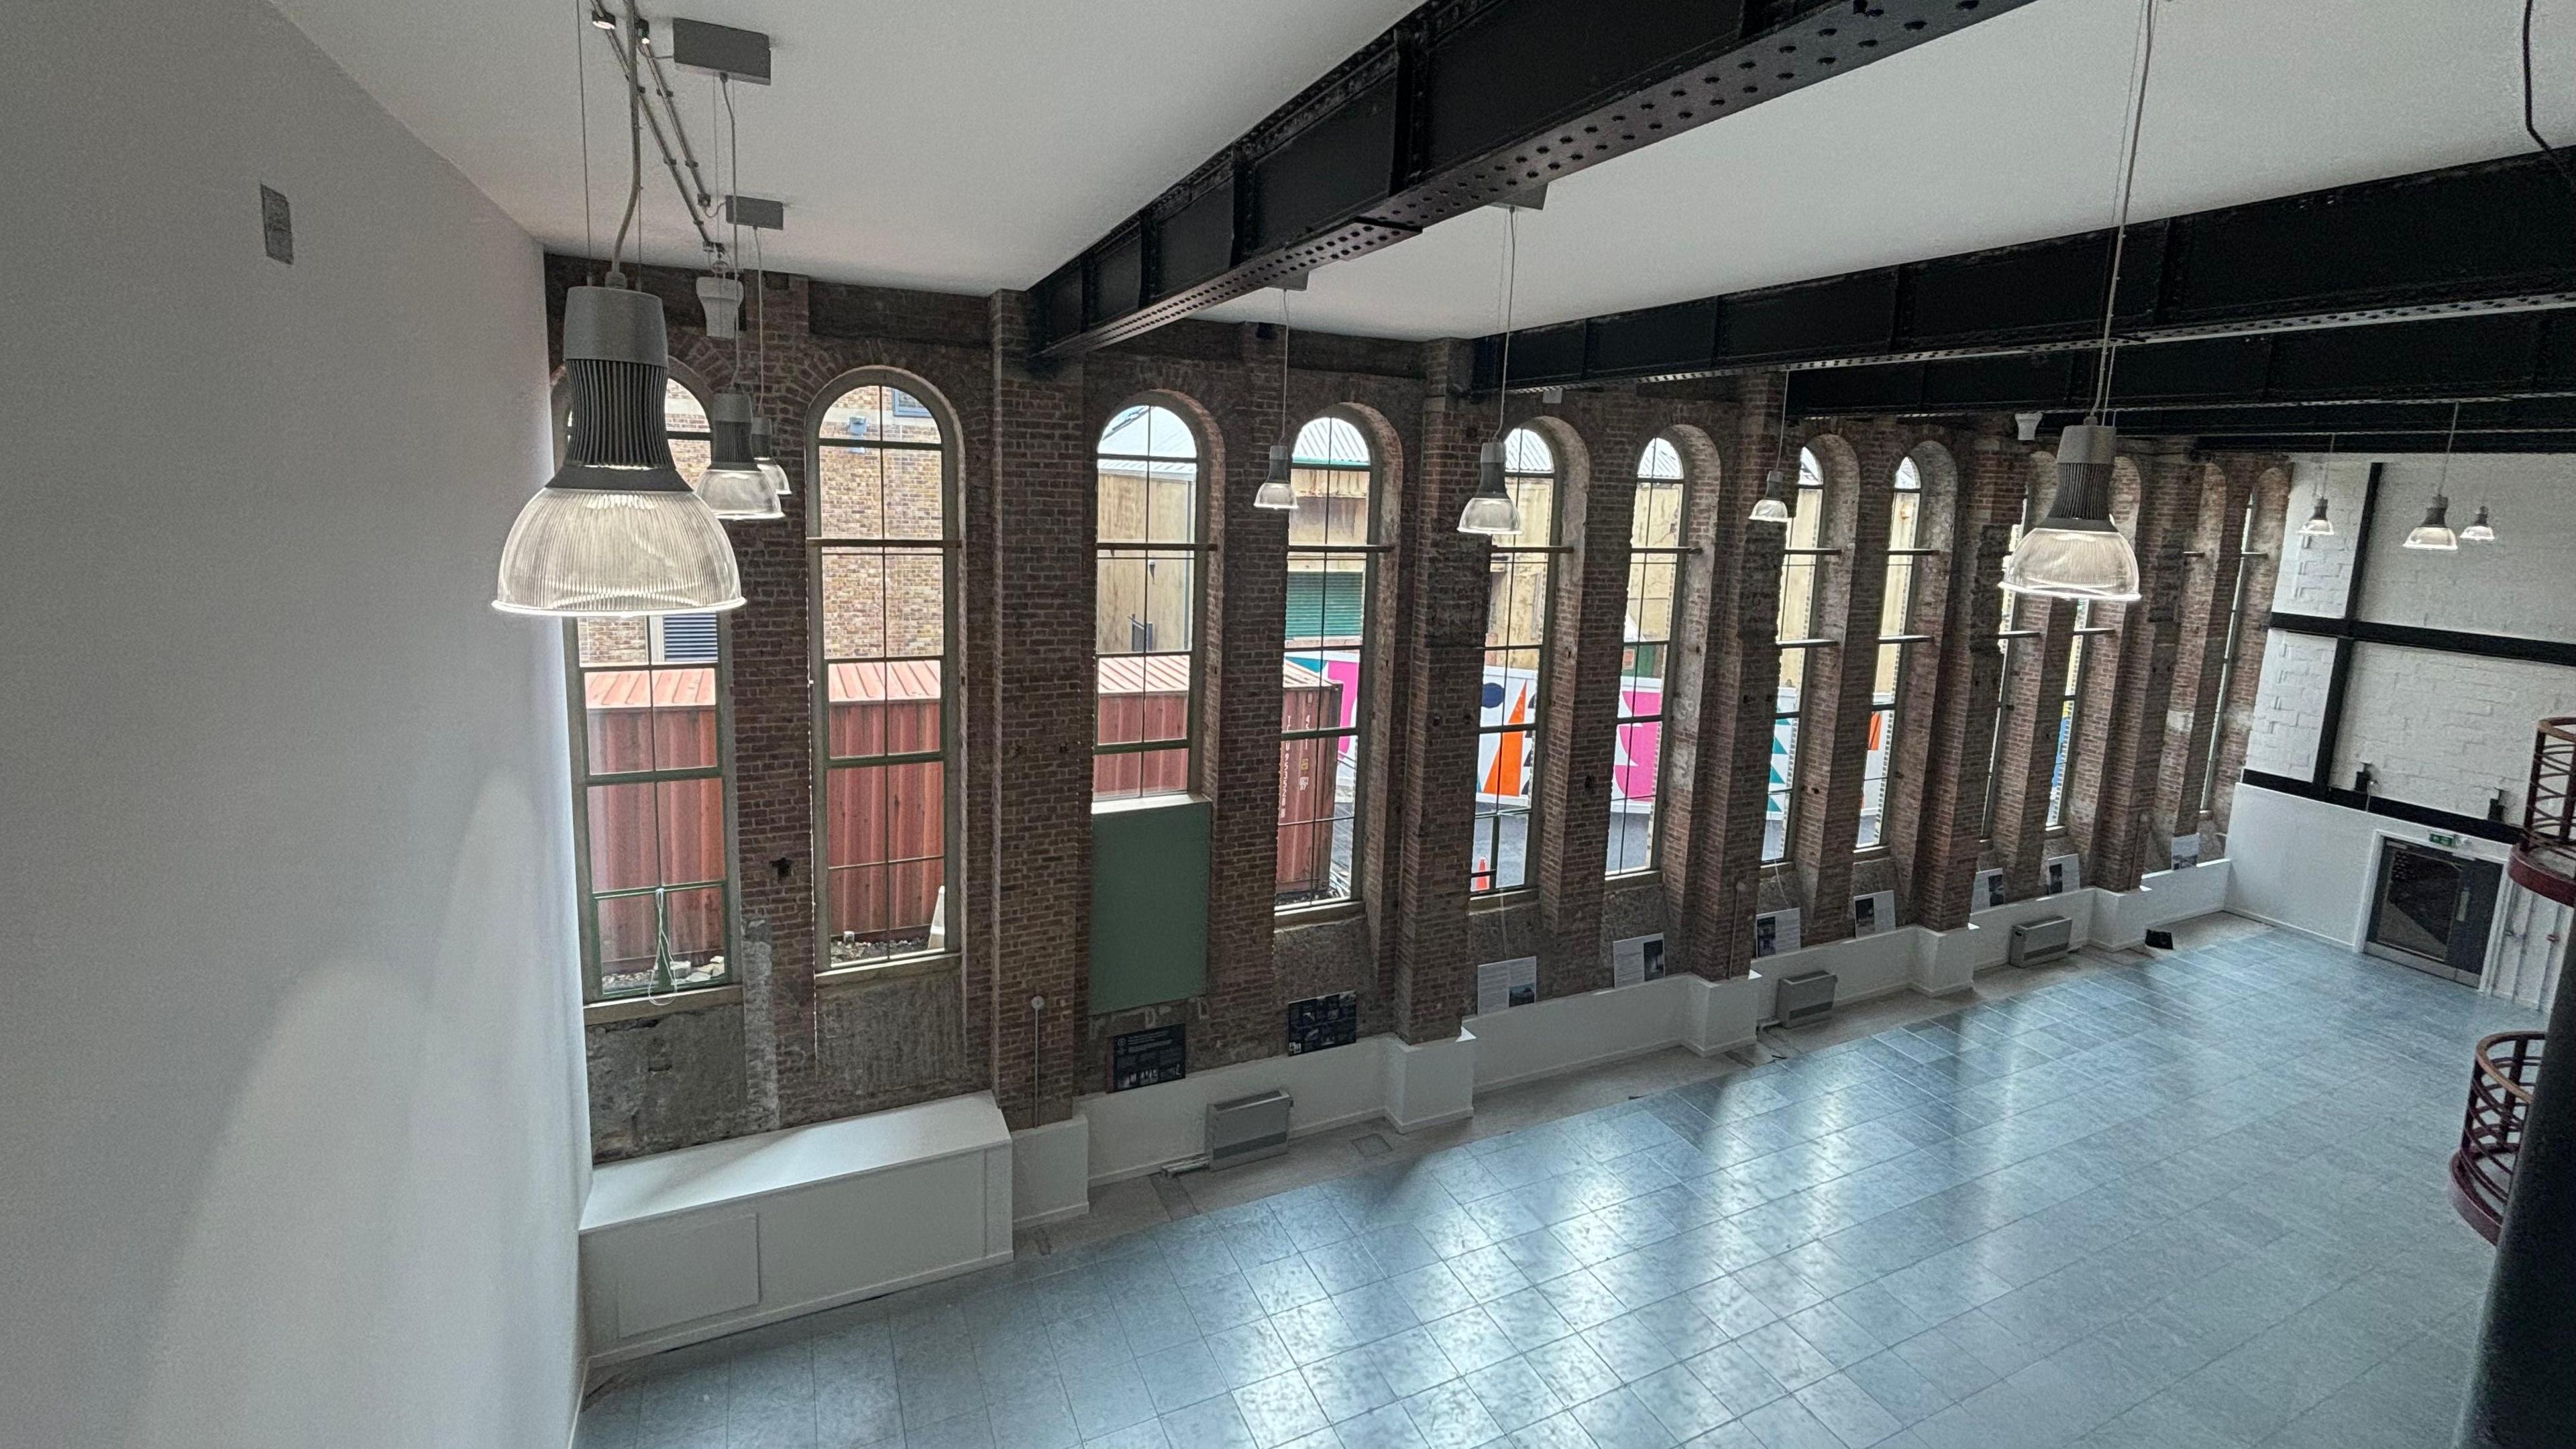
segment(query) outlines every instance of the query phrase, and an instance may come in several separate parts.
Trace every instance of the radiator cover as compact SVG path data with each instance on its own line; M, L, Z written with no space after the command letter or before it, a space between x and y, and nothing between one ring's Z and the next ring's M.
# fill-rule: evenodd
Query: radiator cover
M2045 963L2068 955L2072 948L2070 919L2062 916L2048 916L2016 924L2011 928L2008 947L2008 963L2018 968Z
M1212 1104L1207 1109L1207 1136L1209 1167L1219 1168L1281 1154L1287 1149L1293 1099L1285 1090L1274 1090Z
M1819 969L1781 978L1775 988L1775 1014L1781 1027L1795 1027L1824 1019L1832 1014L1838 979L1833 973Z

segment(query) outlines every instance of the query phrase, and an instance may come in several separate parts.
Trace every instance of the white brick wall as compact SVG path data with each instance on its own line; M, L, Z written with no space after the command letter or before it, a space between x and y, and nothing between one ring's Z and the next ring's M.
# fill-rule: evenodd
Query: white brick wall
M2370 460L2338 456L2329 470L2320 458L2294 461L2281 568L2277 572L2274 611L2340 617L2350 582L2356 531L2367 486ZM2319 492L2329 500L2329 519L2338 529L2333 536L2311 537L2297 532L2310 518Z
M2310 776L2322 726L2333 652L2331 639L2274 630L2267 637L2257 698L2251 716L2246 762L2247 769L2307 780Z
M2367 761L2373 771L2375 795L2476 816L2486 815L2492 791L2505 790L2507 821L2518 821L2528 781L2534 722L2545 716L2576 713L2576 669L2388 646L2361 645L2356 653L2333 781L2348 786L2354 770Z
M2482 500L2492 506L2500 541L2447 553L2407 550L2402 543L2444 481L2442 458L2436 453L2295 460L2276 611L2339 617L2351 584L2356 533L2371 465L2381 464L2380 504L2358 613L2369 622L2576 641L2576 513L2563 505L2576 478L2576 460L2540 455L2455 456L2448 468L2449 522L2465 528ZM2517 818L2527 781L2533 724L2542 717L2576 713L2576 669L2364 645L2357 651L2331 783L2347 787L2361 762L2373 765L2376 793L2411 803L2483 816L2493 790L2506 789L2509 819ZM2312 774L2332 656L2330 640L2275 630L2269 638L2248 747L2248 769L2306 779ZM2297 533L2322 489L2338 533L2311 539Z

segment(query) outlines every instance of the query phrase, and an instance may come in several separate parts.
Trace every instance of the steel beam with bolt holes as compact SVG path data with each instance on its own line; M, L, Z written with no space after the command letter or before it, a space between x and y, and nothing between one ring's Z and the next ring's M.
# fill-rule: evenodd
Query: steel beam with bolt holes
M1147 332L1203 308L1411 237L1436 223L1493 203L2014 9L2028 0L1631 0L1575 6L1556 0L1430 0L1035 287L1041 356L1067 357Z
M2132 225L2122 257L2112 334L2123 346L2114 373L2116 388L2200 403L2265 400L2266 370L2278 361L2307 367L2299 387L2319 399L2375 396L2369 369L2403 365L2404 356L2381 356L2351 339L2384 324L2413 323L2418 344L2463 349L2453 359L2476 370L2567 372L2572 331L2554 326L2525 338L2525 353L2487 356L2484 324L2503 314L2576 306L2576 194L2545 158L2530 156L2419 173ZM1873 397L1952 390L1992 407L2041 406L2091 389L2091 349L2100 337L2114 233L2103 230L1513 332L1512 390L1725 375L1756 370L1867 368L1871 379L1795 378L1792 390L1817 398L1846 387L1828 406L1854 412ZM1501 337L1478 341L1478 386L1496 382ZM2351 334L2310 340L2312 328Z

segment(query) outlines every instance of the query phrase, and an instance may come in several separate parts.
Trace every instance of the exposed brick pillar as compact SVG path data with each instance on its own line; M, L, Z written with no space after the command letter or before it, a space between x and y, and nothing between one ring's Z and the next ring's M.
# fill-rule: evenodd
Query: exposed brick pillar
M2179 599L2177 660L2158 775L2150 863L2170 863L2173 837L2195 833L2221 706L2219 696L2242 559L2242 534L2253 478L2249 461L2240 458L2224 465L2205 465L2201 470L2201 491Z
M1282 401L1275 387L1249 389L1237 416L1220 420L1225 438L1221 470L1208 480L1210 537L1208 631L1203 645L1202 788L1214 803L1210 845L1210 896L1207 1003L1214 1042L1193 1047L1193 1058L1213 1063L1274 1054L1280 1049L1284 1007L1273 957L1277 885L1277 846L1288 513L1254 507L1253 498L1266 473L1269 442L1282 437ZM1245 363L1254 376L1276 376L1282 338L1247 325L1238 328Z
M1919 565L1911 631L1935 636L1908 668L1900 717L1916 722L1904 731L1890 789L1891 819L1888 835L1899 869L1901 887L1916 924L1943 931L1966 924L1989 784L2003 658L1994 641L2000 626L1999 578L2027 477L2022 458L1998 439L1980 436L1964 445L1947 499L1927 483L1927 501L1945 503L1946 518L1927 521L1922 537L1948 551Z
M833 1115L815 1107L815 954L817 942L811 683L810 587L805 512L812 490L802 486L781 501L781 520L728 523L747 605L724 616L730 687L736 863L746 1008L745 1080L769 1127ZM681 358L719 391L750 381L734 372L735 350L686 331ZM769 308L773 323L804 312L804 283L796 279L747 300ZM795 439L804 419L775 416L794 402L771 395L773 426Z
M2198 464L2182 451L2159 448L2129 455L2138 468L2134 539L2141 569L2141 600L2109 609L2118 612L2118 635L2095 637L2104 655L2089 669L2078 717L2079 759L2087 767L2068 803L2069 834L2084 845L2086 882L2108 890L2133 890L2144 871L2161 750L2176 661L2184 550L2196 512Z
M2061 708L2073 651L2075 606L2065 601L2016 596L2009 619L2014 630L2038 630L2037 637L2012 640L1998 694L2002 718L1991 844L2003 871L2006 896L2017 900L2036 894L2048 835L2048 797L2058 761ZM2009 444L1998 465L2017 477L2022 505L2035 520L2053 494L2053 463ZM2018 515L2005 517L2007 536Z
M1750 500L1724 456L1725 429L1714 432L1696 421L1672 434L1686 474L1682 543L1687 549L1676 570L1670 670L1664 683L1668 710L1661 745L1656 857L1665 905L1667 961L1678 967L1685 924L1699 758L1708 738L1701 710L1712 653L1712 604L1719 586L1731 586L1736 572L1731 565ZM1716 540L1723 535L1728 541L1722 556Z
M1712 527L1704 625L1697 632L1699 694L1693 705L1697 725L1690 764L1689 811L1674 827L1688 838L1679 869L1666 870L1668 962L1713 981L1742 976L1749 970L1777 681L1777 603L1785 528L1747 519L1769 469L1781 464L1778 422L1783 376L1767 374L1741 379L1734 433L1720 442L1724 461Z
M1092 439L1086 434L1081 363L1036 368L1029 362L1033 333L1026 294L998 293L992 300L995 417L993 453L1001 509L998 636L1001 644L999 767L1003 781L1000 926L993 1002L995 1073L1007 1118L1018 1128L1064 1118L1074 1095L1084 1088L1091 866L1094 600ZM1042 1018L1028 1007L1033 994L1046 998Z
M1479 447L1492 432L1491 415L1467 400L1473 353L1466 342L1444 342L1428 346L1420 453L1404 520L1405 556L1411 567L1397 648L1405 655L1396 771L1401 775L1400 842L1392 1001L1393 1030L1408 1042L1452 1039L1473 1006L1474 993L1466 917L1473 844L1472 806L1486 619L1488 546L1482 538L1457 532L1458 515L1475 487Z
M1575 551L1558 557L1554 575L1554 621L1546 685L1550 719L1542 723L1538 849L1533 872L1545 936L1539 965L1543 998L1610 987L1610 963L1599 941L1609 828L1609 788L1613 764L1637 459L1650 435L1639 431L1631 410L1606 397L1590 412L1598 423L1578 448L1567 446L1561 435L1550 438L1561 459L1560 543Z
M1890 429L1873 425L1841 434L1853 456L1836 460L1820 456L1828 471L1823 540L1842 552L1816 559L1827 570L1818 605L1817 636L1837 642L1810 651L1795 763L1799 796L1788 850L1806 901L1800 931L1806 944L1838 941L1850 935L1850 890L1884 591L1889 501L1902 450Z
M2253 712L2259 688L2279 568L2291 544L2287 523L2289 468L2287 459L2265 458L2253 462L2254 484L2249 505L2255 517L2249 542L2236 662L2230 675L2219 726L2222 730L2210 821L2202 828L2218 837L2202 841L2204 860L2224 852L2224 838L2232 813L2232 795L2243 774Z

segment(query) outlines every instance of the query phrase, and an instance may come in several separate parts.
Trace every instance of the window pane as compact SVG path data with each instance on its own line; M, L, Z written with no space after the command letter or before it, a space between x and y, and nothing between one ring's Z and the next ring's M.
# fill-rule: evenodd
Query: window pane
M821 579L824 647L827 658L937 656L945 651L945 557L934 549L880 550L832 549L823 553Z
M927 949L944 879L945 777L942 762L925 761L906 764L834 768L827 778L826 863L830 878L827 926L837 964Z
M644 664L650 661L650 633L647 620L642 618L581 618L576 623L579 663L585 666L616 664Z
M1102 754L1095 758L1095 798L1102 799L1134 798L1187 791L1189 752L1185 747L1158 750Z
M588 786L587 805L592 890L599 892L638 890L658 885L721 882L724 878L723 780L713 776L684 780Z
M667 933L672 957L672 989L719 984L725 977L723 950L725 923L724 893L721 886L663 892L658 903L654 893L609 897L594 904L603 997L642 995L654 991L653 971L657 957L657 911Z
M1189 694L1189 659L1164 655L1105 656L1098 661L1098 742L1103 745L1186 740L1188 734Z
M1282 741L1277 880L1277 901L1283 905L1338 899L1351 893L1355 782L1350 769L1356 741L1346 736Z
M1611 873L1642 870L1654 864L1653 840L1662 722L1653 721L1621 723L1615 731L1616 744L1611 793L1611 829L1607 869Z
M1866 750L1863 763L1862 797L1856 844L1860 848L1874 847L1883 840L1885 807L1894 714L1891 708L1878 708L1870 714Z
M883 386L865 386L848 391L827 409L817 432L826 441L936 443L942 440L937 424L927 405L900 389Z
M1794 792L1798 721L1794 716L1775 720L1770 776L1765 815L1765 836L1762 860L1766 863L1786 858L1787 820L1791 797Z
M827 750L833 760L860 759L885 755L940 752L944 749L944 662L939 660L839 661L828 666Z

